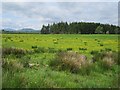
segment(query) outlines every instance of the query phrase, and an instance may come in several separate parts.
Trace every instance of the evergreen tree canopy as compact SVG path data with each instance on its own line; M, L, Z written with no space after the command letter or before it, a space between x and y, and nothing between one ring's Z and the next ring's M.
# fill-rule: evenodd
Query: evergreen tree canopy
M54 23L50 25L48 24L47 26L43 25L41 30L41 34L97 34L95 33L102 34L107 34L105 33L114 34L120 34L120 27L118 26L106 24L95 23L91 22L93 23L87 22L72 22L68 24L67 22L60 22L58 23Z

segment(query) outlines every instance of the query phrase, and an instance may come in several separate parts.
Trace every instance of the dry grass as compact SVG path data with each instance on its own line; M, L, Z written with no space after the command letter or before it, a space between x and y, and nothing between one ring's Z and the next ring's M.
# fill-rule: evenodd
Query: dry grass
M13 60L3 59L2 61L2 65L3 69L11 72L19 72L23 70L23 65L19 62L17 61L19 60Z
M88 67L90 63L87 61L87 57L84 55L80 54L76 52L71 52L73 51L69 52L59 52L54 60L51 61L50 66L54 67L56 69L63 70L67 70L73 73L77 73L81 71L81 69L83 69L84 67L84 69Z

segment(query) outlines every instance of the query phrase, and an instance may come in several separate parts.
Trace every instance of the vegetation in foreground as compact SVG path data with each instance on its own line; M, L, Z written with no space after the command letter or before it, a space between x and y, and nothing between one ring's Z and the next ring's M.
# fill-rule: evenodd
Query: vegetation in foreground
M112 88L120 86L118 82L119 75L120 71L119 72L120 68L119 66L120 64L118 56L118 47L117 35L40 35L18 34L11 35L7 34L3 34L3 44L2 53L3 53L2 57L3 79L3 83L2 81L3 88L22 88L20 87L29 88L94 88L107 88L112 87Z

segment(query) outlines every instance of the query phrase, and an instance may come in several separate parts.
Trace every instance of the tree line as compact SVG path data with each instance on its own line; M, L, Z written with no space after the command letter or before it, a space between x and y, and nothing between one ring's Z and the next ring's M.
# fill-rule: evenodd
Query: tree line
M120 27L118 26L108 24L104 24L89 22L70 22L72 23L64 22L60 22L58 23L54 23L50 25L51 24L45 25L43 25L41 30L41 34L120 34Z

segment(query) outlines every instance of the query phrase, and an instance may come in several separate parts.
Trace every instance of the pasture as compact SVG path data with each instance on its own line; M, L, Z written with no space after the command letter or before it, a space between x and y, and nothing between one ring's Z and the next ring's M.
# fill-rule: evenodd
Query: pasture
M3 61L3 83L2 81L3 88L11 87L20 88L20 87L27 88L90 88L94 87L95 88L114 87L118 87L118 75L120 67L119 67L118 63L119 59L117 61L116 57L118 52L118 35L112 34L114 35L96 34L93 35L89 34L86 35L82 34L30 34L2 34L2 48L5 49L3 53L4 53L2 57ZM71 72L69 68L72 63L75 63L73 62L72 61L70 65L69 64L65 62L61 62L68 65L66 69L63 68L62 64L58 63L56 64L57 61L62 57L67 57L61 54L56 54L59 52L65 52L69 59L69 53L66 52L73 52L71 56L77 60L77 55L79 56L80 54L86 56L88 61L92 61L93 57L97 60L102 58L101 54L102 55L103 51L106 51L105 54L106 55L110 56L113 61L109 62L105 62L101 64L101 61L96 61L96 62L89 65L90 67L85 68L81 69L76 73ZM73 64L72 69L77 68ZM112 53L111 57L109 53L113 52ZM34 64L34 65L30 67L30 65ZM17 49L12 49L12 48L16 48ZM67 60L62 58L63 60ZM72 55L74 54L75 51L75 55ZM106 54L107 51L108 53ZM55 56L58 55L57 57Z

